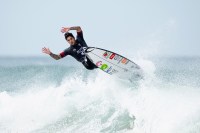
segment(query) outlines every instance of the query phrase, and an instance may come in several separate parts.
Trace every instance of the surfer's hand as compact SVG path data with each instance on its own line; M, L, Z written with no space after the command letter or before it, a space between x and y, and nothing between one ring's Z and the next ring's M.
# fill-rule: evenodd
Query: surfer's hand
M68 32L70 29L69 27L62 27L61 32L64 33Z
M50 49L45 47L43 49L42 47L42 52L50 55L51 53Z

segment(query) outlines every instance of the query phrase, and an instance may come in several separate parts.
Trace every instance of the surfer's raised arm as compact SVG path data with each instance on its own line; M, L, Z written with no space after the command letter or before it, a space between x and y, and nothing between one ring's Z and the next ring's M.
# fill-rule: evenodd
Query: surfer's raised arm
M43 49L42 47L42 52L48 54L49 55L56 60L62 59L61 58L61 56L59 55L53 54L50 50L49 48L44 47Z
M80 26L74 26L72 27L62 27L61 32L64 33L65 33L71 30L76 30L77 32L81 32L82 30Z

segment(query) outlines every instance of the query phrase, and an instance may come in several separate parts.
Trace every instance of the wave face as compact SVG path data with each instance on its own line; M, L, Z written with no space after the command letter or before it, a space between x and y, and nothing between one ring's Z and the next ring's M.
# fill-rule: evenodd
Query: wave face
M178 58L140 59L134 60L144 69L145 78L135 82L127 82L113 77L99 70L89 71L84 68L74 60L70 59L67 60L57 61L45 58L2 58L0 64L0 132L26 132L36 133L53 132L62 133L66 132L71 133L99 133L97 132L108 133L114 132L123 133L195 133L200 132L200 68L200 58Z

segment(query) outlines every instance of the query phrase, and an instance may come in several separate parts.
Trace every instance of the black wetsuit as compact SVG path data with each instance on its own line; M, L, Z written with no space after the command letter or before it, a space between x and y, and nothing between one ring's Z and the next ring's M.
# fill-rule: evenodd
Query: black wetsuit
M82 30L81 32L77 32L77 36L76 41L74 45L70 45L70 47L66 49L62 52L61 51L60 55L62 58L68 55L70 55L76 59L78 61L82 63L85 67L86 68L90 70L93 70L94 68L98 68L97 66L93 64L90 60L85 54L84 47L88 47L83 37L83 35Z

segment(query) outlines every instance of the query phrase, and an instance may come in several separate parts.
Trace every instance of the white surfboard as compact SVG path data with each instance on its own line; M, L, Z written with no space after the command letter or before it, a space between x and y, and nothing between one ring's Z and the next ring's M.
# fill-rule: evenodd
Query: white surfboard
M125 79L133 80L136 78L141 78L143 77L142 70L137 64L130 60L125 57L122 56L114 52L109 51L104 49L93 47L88 47L85 51L86 54L89 59L99 68L105 72L111 75L117 76L118 78Z

